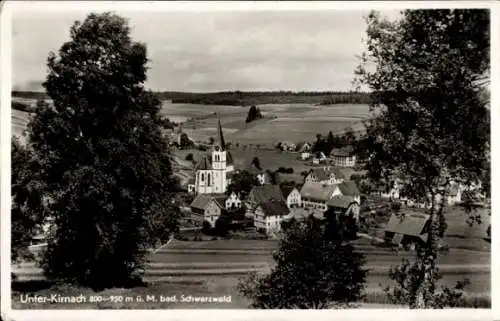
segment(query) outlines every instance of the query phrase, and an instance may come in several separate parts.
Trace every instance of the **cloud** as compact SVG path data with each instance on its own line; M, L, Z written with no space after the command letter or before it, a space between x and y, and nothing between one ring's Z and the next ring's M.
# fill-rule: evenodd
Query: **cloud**
M130 21L133 39L147 44L150 61L147 86L156 90L206 91L233 90L276 90L280 89L301 90L350 90L353 71L357 64L356 56L364 50L361 41L365 31L363 16L367 12L355 11L260 11L256 12L207 12L123 13ZM84 19L85 12L65 12L48 14L20 13L13 16L13 76L15 85L27 89L34 83L43 81L46 74L46 60L49 52L57 50L69 37L69 28L74 21Z

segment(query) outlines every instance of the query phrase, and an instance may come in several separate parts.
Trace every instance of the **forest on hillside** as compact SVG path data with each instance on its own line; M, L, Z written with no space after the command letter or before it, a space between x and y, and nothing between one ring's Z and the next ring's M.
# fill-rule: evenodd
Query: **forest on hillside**
M170 100L174 103L187 103L207 105L220 105L247 106L265 104L273 104L300 103L320 105L341 104L369 104L370 100L370 94L366 92L356 92L352 91L348 92L310 92L302 91L298 92L288 91L245 92L239 91L232 91L205 93L198 93L167 91L157 93L159 100ZM48 99L47 95L43 92L21 91L12 91L12 97L31 99Z

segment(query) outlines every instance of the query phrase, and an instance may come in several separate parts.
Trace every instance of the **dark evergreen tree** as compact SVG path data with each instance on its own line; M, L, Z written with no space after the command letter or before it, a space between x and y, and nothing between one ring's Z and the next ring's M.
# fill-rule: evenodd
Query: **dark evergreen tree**
M167 231L176 229L178 213L169 200L175 182L171 178L172 173L168 146L161 133L160 102L154 94L145 90L147 54L145 45L132 41L126 20L112 13L90 14L83 22L75 22L70 31L70 40L62 45L57 55L52 52L48 59L48 76L43 84L54 105L41 104L29 126L30 142L38 159L43 160L40 174L47 186L47 195L50 199L49 212L55 223L55 233L49 241L43 269L49 277L98 288L126 285L143 265L147 251Z

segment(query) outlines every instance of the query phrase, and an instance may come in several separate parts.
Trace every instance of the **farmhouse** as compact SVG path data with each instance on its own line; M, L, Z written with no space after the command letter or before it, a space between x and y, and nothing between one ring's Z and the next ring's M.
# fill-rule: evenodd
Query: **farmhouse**
M222 213L224 206L224 202L220 199L223 197L217 197L213 195L205 194L198 194L195 198L191 204L191 211L194 219L200 221L206 221L213 227L215 227L215 223Z
M281 230L281 223L286 216L290 213L289 209L284 201L270 200L272 201L265 202L258 205L255 210L254 221L254 225L258 231L265 232L266 234L270 234Z
M269 175L263 170L258 168L253 164L247 164L245 168L244 169L255 176L261 185L267 184L270 180Z
M305 142L299 142L296 147L296 151L302 153L310 153L311 151L311 145L309 143Z
M301 160L307 160L311 157L311 153L307 151L303 152L301 152L300 156Z
M256 208L259 204L265 203L271 201L285 201L282 194L280 187L277 185L263 185L259 186L254 186L250 192L246 200L246 206L247 210L246 215L248 217L254 217L254 212Z
M354 149L350 146L346 146L348 147L340 148L335 148L331 151L330 156L336 166L349 167L354 167L356 163L356 156L354 152Z
M406 212L399 215L393 214L390 219L385 229L385 237L386 241L394 245L413 246L418 243L427 240L427 233L429 225L429 215L417 212Z
M295 186L285 185L281 185L280 187L283 197L284 198L286 203L289 208L300 207L302 206L301 199L301 195L299 191Z
M348 229L351 238L356 238L357 227L359 222L360 205L359 204L355 197L349 196L336 196L329 200L327 204L328 210L324 214L326 219L328 215L333 215L342 222Z
M227 210L231 210L241 208L242 204L240 197L234 192L232 192L229 197L225 200L225 207Z
M337 185L331 185L314 182L306 182L302 187L300 192L301 196L302 206L305 208L309 208L325 210L327 209L327 202L334 196L338 195L342 195L341 191Z
M312 163L316 165L322 163L326 162L327 158L323 152L317 152L315 156L312 161Z
M360 206L358 201L354 197L350 196L336 196L332 198L327 202L328 211L329 209L338 217L342 216L351 218L357 223L359 219Z
M217 137L218 139L212 150L211 155L205 155L196 166L195 184L194 189L196 194L225 193L228 185L230 184L229 174L234 171L234 166L232 157L229 151L226 150L226 146L223 135L221 123L219 117L218 126L218 133Z
M312 169L306 177L305 182L316 183L324 184L329 185L339 184L345 180L343 173L337 168L328 166L329 167L316 168Z
M190 178L188 181L188 193L195 193L195 184L196 182L194 178Z

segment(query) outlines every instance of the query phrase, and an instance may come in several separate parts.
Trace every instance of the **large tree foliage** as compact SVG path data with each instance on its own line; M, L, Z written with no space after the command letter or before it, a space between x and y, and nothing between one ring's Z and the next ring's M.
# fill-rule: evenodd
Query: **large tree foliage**
M407 269L411 284L411 294L407 296L410 308L435 307L436 282L438 278L437 262L439 237L443 231L445 202L443 195L450 187L452 180L467 185L489 175L487 171L489 140L489 111L483 93L483 85L488 78L489 66L489 12L485 10L407 10L402 13L401 19L391 22L381 18L377 13L371 13L367 19L367 49L362 58L362 64L358 71L360 82L372 89L374 117L367 124L367 136L370 153L367 168L372 178L390 181L395 177L401 179L414 198L425 198L430 204L430 229L427 242L417 250L417 256L412 268Z
M160 102L152 93L145 90L147 54L145 45L132 41L126 20L111 13L89 15L83 22L75 22L70 31L70 40L62 45L57 55L52 52L48 59L48 74L44 87L53 104L41 104L33 120L29 125L30 142L38 158L43 160L41 172L51 200L49 215L54 218L56 229L49 242L44 268L48 276L95 287L123 285L143 263L146 249L157 241L157 224L153 223L157 214L172 210L169 194L172 185L170 160L167 145L161 134ZM176 224L169 221L169 228Z
M250 193L251 189L255 186L260 185L258 180L256 176L248 171L243 170L238 172L237 172L231 177L231 181L227 188L226 194L229 195L233 192L242 195L243 198Z
M261 276L254 274L241 281L238 287L241 294L251 300L252 307L270 309L280 308L321 309L345 305L359 300L363 294L366 275L366 271L362 269L364 258L362 254L354 250L352 244L344 241L343 225L335 219L331 219L327 225L311 216L304 222L293 221L283 223L284 234L280 242L279 249L272 255L277 264L268 275Z
M41 227L44 217L43 184L38 175L40 167L33 154L33 151L22 145L17 138L13 138L11 145L11 194L12 198L11 219L11 259L14 261L18 259L28 258L31 256L27 248L30 244L34 236L42 232Z

